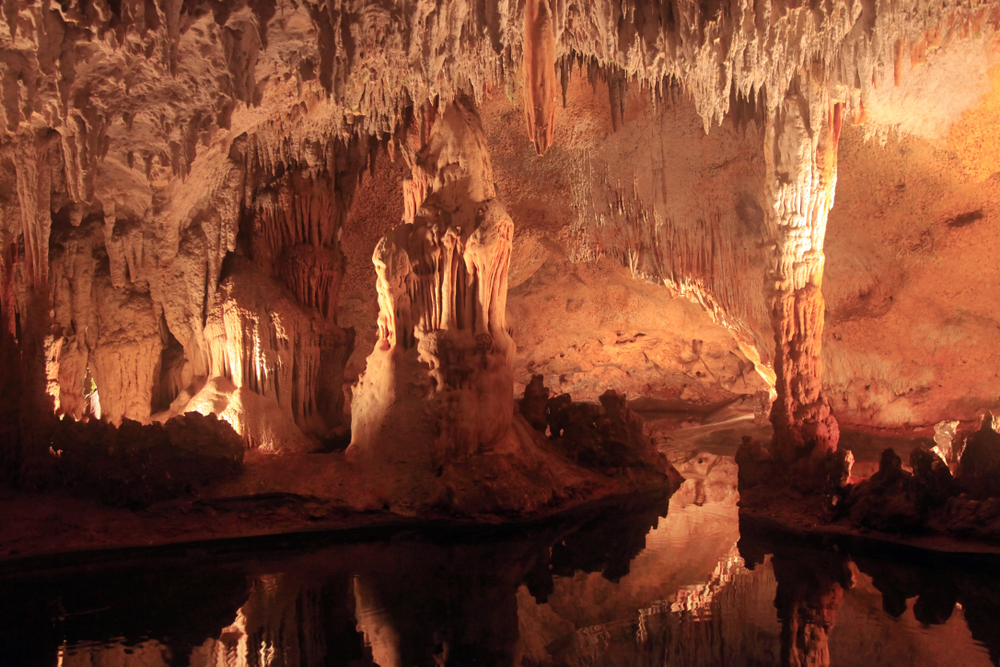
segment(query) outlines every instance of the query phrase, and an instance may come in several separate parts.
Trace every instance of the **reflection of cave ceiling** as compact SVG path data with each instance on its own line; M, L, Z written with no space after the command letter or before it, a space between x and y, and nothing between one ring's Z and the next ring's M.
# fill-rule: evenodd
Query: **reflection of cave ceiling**
M751 148L801 134L816 152L818 114L836 107L836 122L864 123L863 133L884 140L893 130L940 142L960 116L990 91L988 68L998 60L992 34L1000 18L995 2L709 2L637 3L530 0L524 3L447 0L192 2L167 0L31 3L5 1L0 26L0 314L21 340L35 334L49 361L44 382L59 411L76 417L95 409L94 387L105 417L140 419L185 407L222 413L261 443L290 432L325 433L341 420L340 375L350 351L351 327L372 324L337 320L345 251L340 242L359 180L408 147L449 102L463 94L484 110L488 137L498 125L516 126L519 151L530 139L541 154L573 127L573 147L587 131L581 79L601 88L609 123L639 146L650 136L669 137L675 147L662 154L660 168L680 154L694 166L704 153L703 130L731 137L712 150L743 169L719 176L757 182L728 192L717 217L665 219L656 216L656 187L615 181L609 158L591 174L576 173L577 232L587 242L564 250L576 260L607 253L640 274L698 300L739 337L743 353L763 368L773 357L763 255L773 240L768 202L781 197L781 170ZM684 108L684 134L670 128L657 108ZM823 215L811 252L820 256L803 275L821 275ZM545 235L521 235L514 248L547 248ZM523 111L495 119L503 95ZM516 162L501 155L497 179L509 179ZM742 362L728 371L732 386L744 374ZM503 195L518 200L516 175ZM787 92L803 108L790 116Z

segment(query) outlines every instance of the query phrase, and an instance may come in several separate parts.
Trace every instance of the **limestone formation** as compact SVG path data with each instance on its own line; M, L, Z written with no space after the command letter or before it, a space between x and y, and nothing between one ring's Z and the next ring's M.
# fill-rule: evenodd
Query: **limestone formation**
M479 119L469 100L459 99L431 123L425 144L412 154L414 178L407 186L408 202L424 196L411 221L396 228L377 245L373 259L378 277L379 313L379 339L355 390L352 405L352 443L347 455L363 459L413 460L436 467L484 452L511 452L520 445L513 424L513 343L506 326L507 277L514 225L494 192L491 167Z
M830 413L829 403L822 392L822 365L821 350L825 309L821 290L824 262L823 245L828 214L833 204L837 170L837 148L842 120L843 104L830 100L817 77L822 74L806 69L793 84L778 107L769 114L765 132L766 190L770 210L765 218L776 242L771 267L771 320L776 346L774 361L777 397L772 407L771 420L775 430L776 453L789 462L807 455L819 458L836 449L839 433L837 423Z
M525 97L524 106L529 134L538 154L542 155L552 144L555 126L556 104L555 40L552 5L548 0L528 0L524 12L524 89Z

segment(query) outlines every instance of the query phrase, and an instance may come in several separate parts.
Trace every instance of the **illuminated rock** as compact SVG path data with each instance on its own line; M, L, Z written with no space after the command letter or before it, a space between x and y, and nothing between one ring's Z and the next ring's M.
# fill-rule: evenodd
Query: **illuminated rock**
M457 101L433 122L426 145L413 155L414 180L427 195L410 222L397 227L379 243L374 253L379 295L379 340L354 391L352 406L352 442L347 455L357 458L413 459L432 466L486 452L511 452L519 446L519 436L514 429L513 368L514 345L506 326L507 275L514 226L501 203L495 199L491 167L478 115L467 101Z
M771 209L767 220L776 244L771 266L771 319L776 345L774 362L777 394L771 413L777 455L789 462L805 457L821 458L828 452L836 450L839 430L822 389L822 366L821 349L823 337L824 303L821 288L824 262L823 247L828 213L833 204L837 170L837 145L840 133L842 106L830 100L815 73L804 71L768 118L765 135L765 158L767 166L767 196Z
M553 142L557 104L555 60L555 29L553 13L549 0L527 0L524 13L524 106L529 134L538 155L543 155Z
M973 498L981 500L992 497L1000 498L1000 435L994 429L992 414L987 414L983 419L980 429L967 438L956 478L959 487Z

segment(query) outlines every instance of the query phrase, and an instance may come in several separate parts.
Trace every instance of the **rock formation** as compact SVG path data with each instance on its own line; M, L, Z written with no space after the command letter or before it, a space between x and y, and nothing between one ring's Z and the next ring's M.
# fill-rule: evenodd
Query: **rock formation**
M790 462L805 456L821 457L836 449L839 431L822 390L822 365L821 352L825 307L821 289L824 263L823 247L828 213L833 205L837 165L837 147L842 119L842 104L831 101L817 78L821 73L805 69L768 117L764 139L769 213L766 217L776 243L771 266L771 320L776 346L774 360L776 397L771 414L777 455Z
M378 277L379 339L355 390L352 405L352 443L347 455L362 458L419 458L434 466L489 451L509 453L517 448L521 439L513 428L513 343L506 326L507 275L514 227L502 204L496 200L491 167L479 118L468 100L458 99L431 121L426 139L410 156L415 177L407 184L407 201L420 201L410 221L396 228L377 245L373 259Z
M525 6L524 29L524 106L529 134L539 156L543 154L552 145L555 127L556 103L555 39L552 8L549 0L529 0Z

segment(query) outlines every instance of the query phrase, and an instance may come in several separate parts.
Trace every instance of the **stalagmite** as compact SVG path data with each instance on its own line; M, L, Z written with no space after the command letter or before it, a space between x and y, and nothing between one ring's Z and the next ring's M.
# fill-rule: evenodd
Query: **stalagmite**
M378 321L379 339L354 392L350 455L357 459L407 460L434 467L489 451L511 451L519 442L513 426L513 342L507 330L505 310L513 224L495 193L491 166L480 121L469 99L453 102L432 124L426 143L410 154L414 175L406 190L422 189L427 194L411 223L403 223L380 241L374 253L380 309Z
M822 345L824 302L821 289L824 263L823 244L828 214L833 204L836 183L837 151L841 120L841 105L830 100L821 76L806 69L769 114L765 134L765 152L768 206L767 224L774 246L770 277L770 311L775 343L776 396L771 413L776 453L788 462L809 456L820 457L837 447L839 430L822 389Z

